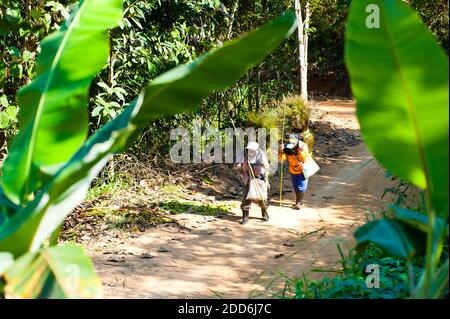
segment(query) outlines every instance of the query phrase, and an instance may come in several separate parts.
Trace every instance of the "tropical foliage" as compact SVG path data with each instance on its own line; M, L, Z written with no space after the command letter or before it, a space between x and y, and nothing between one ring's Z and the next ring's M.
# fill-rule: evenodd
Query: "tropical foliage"
M288 36L295 30L295 15L288 10L294 7L293 0L257 1L231 0L87 0L41 1L3 0L0 4L0 142L1 152L0 223L0 298L101 298L100 282L83 248L71 243L56 245L62 223L73 208L83 201L96 175L107 183L112 177L103 169L107 163L114 169L114 154L128 150L138 156L166 156L169 151L168 142L170 129L177 125L191 128L196 119L220 129L233 126L282 127L286 119L286 131L302 132L312 151L314 136L309 130L310 110L303 100L295 96L300 86L297 38ZM355 233L357 247L346 255L341 252L342 268L334 278L311 282L308 278L288 279L285 295L300 298L404 298L437 298L448 294L448 59L448 0L358 0L311 1L310 8L308 62L310 97L320 99L329 95L355 97L363 138L372 154L400 184L385 191L399 196L387 210L384 219L372 219ZM384 289L373 291L364 286L365 268L369 262L381 265ZM375 4L380 8L380 28L366 28L367 6ZM423 200L415 206L405 203L405 189L411 186L422 190ZM186 207L168 202L161 206L176 213ZM211 215L210 206L197 208L200 214Z
M359 1L352 4L348 25L346 41L346 59L352 82L352 89L357 101L357 114L365 141L370 151L388 171L408 182L425 190L427 207L425 214L392 206L392 217L371 222L360 228L355 234L359 248L370 242L380 247L387 255L401 258L411 262L415 257L426 254L425 268L419 281L411 293L413 297L428 298L442 297L448 287L448 259L442 260L444 241L448 237L449 181L448 167L449 157L448 149L449 135L448 111L449 97L448 58L414 11L401 1L380 0L376 1ZM366 28L366 7L371 4L378 5L381 11L379 28Z
M99 286L92 265L80 247L69 244L62 246L51 246L58 234L58 228L71 210L84 199L89 185L114 153L124 150L137 132L149 122L165 114L174 114L191 110L197 106L208 92L229 86L243 75L246 69L260 61L294 30L295 17L289 12L270 24L240 39L228 43L188 64L172 70L155 79L118 115L86 140L88 130L87 97L90 82L106 62L109 48L108 30L118 24L122 11L121 0L86 0L82 2L70 22L44 40L37 66L37 75L32 82L20 90L18 98L21 110L19 134L15 137L3 166L2 183L2 215L0 229L1 273L5 280L4 293L8 297L99 297ZM63 272L74 265L79 286L70 286ZM50 238L50 246L44 244Z

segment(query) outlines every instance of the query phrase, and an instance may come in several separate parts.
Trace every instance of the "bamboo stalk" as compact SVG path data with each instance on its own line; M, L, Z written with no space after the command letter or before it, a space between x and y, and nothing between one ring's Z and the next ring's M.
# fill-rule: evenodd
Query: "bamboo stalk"
M283 178L284 162L285 161L281 160L280 175L280 207L282 207L282 202L283 184ZM285 110L286 104L284 104L283 107L283 115L282 126L281 139L283 142L284 138L285 118Z

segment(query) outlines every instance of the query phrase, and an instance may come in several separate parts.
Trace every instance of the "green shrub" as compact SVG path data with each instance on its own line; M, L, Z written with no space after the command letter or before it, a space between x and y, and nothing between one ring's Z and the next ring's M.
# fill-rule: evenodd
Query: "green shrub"
M278 127L279 123L279 120L276 111L272 110L266 110L268 111L256 112L249 112L248 115L248 125L249 127L270 129Z

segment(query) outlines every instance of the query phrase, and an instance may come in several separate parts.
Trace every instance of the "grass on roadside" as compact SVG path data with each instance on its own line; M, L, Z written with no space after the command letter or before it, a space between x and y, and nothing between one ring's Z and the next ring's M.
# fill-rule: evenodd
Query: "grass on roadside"
M410 280L417 281L422 270L420 260L416 260L414 264L408 265L404 260L388 257L383 257L381 250L373 245L369 245L364 251L360 252L350 249L347 254L343 254L338 244L341 257L339 269L316 269L311 271L336 274L335 275L316 280L312 280L306 275L296 278L289 278L284 275L285 283L284 289L273 294L273 298L304 299L402 299L410 297L411 284Z
M228 205L218 204L204 204L192 201L181 201L174 200L170 201L159 203L160 208L170 213L175 214L188 213L192 214L196 214L206 216L213 216L230 214L232 208Z

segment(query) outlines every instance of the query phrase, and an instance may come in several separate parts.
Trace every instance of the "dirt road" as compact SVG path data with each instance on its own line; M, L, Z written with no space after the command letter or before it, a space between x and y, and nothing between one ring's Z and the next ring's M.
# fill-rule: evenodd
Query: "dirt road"
M384 176L384 172L371 157L362 142L347 149L343 155L331 160L323 160L320 172L310 179L310 186L301 211L291 210L293 192L284 193L283 206L279 206L279 196L273 196L269 210L270 222L260 221L260 212L257 206L252 207L250 214L250 223L244 226L239 224L240 217L239 202L235 200L225 202L233 206L233 215L218 218L187 214L180 214L175 217L184 228L174 227L156 228L134 238L130 238L114 248L115 255L110 254L98 245L94 244L88 246L99 274L104 284L105 298L215 298L219 297L230 298L267 297L284 286L280 273L290 277L299 276L304 272L314 278L324 275L317 272L310 272L311 269L335 267L339 259L339 255L336 244L340 244L343 248L351 246L353 233L357 226L365 222L367 212L380 210L384 204L379 199L388 182ZM325 115L343 119L344 125L354 128L354 134L359 135L352 102L338 103L322 103L315 107L326 111ZM284 189L290 190L289 175L285 174Z

